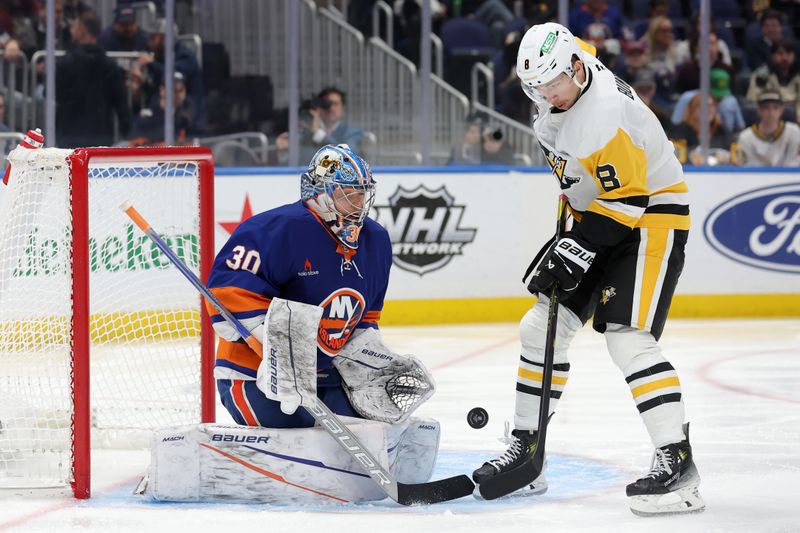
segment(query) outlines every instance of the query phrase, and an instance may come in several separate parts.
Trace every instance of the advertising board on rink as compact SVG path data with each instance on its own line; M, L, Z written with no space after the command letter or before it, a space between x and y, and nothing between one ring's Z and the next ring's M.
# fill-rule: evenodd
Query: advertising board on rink
M533 302L520 278L541 245L554 234L558 185L550 174L539 169L507 169L472 167L376 169L377 195L371 216L388 229L393 244L394 260L383 323L516 321ZM795 171L714 169L685 173L690 192L692 227L686 251L686 264L673 306L673 316L733 316L800 315L800 173ZM219 249L239 221L250 215L299 199L299 169L217 169L216 200L216 244Z

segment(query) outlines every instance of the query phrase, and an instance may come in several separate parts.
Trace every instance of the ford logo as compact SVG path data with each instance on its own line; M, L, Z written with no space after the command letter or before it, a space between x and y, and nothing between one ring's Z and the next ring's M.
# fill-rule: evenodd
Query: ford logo
M716 251L737 262L763 269L792 273L800 273L800 183L762 188L744 193L723 203L711 211L704 224L704 233L707 240Z

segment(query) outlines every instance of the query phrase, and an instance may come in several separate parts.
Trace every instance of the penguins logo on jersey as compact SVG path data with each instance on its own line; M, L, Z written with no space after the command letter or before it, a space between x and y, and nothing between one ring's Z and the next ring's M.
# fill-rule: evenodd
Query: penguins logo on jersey
M392 243L394 264L401 269L422 275L442 268L454 257L463 253L462 248L474 240L478 229L460 227L466 205L457 205L453 196L443 186L433 191L421 185L412 190L406 190L401 185L389 199L389 205L374 206L376 213L375 220L387 229Z
M365 298L357 291L350 288L341 288L330 294L320 305L323 309L323 313L318 331L318 346L321 351L333 357L339 353L360 321L365 311Z
M545 156L548 165L552 172L557 178L559 180L561 189L565 190L569 188L580 181L581 177L574 177L566 176L564 172L566 165L566 160L540 143L540 146Z

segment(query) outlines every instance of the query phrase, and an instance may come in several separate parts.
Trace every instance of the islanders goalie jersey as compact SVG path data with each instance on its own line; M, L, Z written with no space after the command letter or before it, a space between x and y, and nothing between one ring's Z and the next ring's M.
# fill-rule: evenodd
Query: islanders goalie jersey
M628 84L618 78L590 53L584 50L581 58L585 66L587 81L577 102L567 111L551 108L542 110L534 123L534 129L550 168L559 181L562 191L568 198L571 211L578 222L574 231L599 249L617 244L635 227L689 230L688 190L684 181L682 168L674 153L674 149L656 117Z
M361 231L357 252L343 246L302 202L298 201L256 215L240 224L216 257L208 282L211 292L249 329L257 335L271 301L275 297L321 306L324 310L317 336L317 352L318 370L322 380L332 365L332 357L338 354L356 328L377 328L387 287L392 257L390 239L385 229L368 217ZM215 379L255 380L261 358L247 346L232 326L228 325L216 310L207 305L215 329L220 338L215 365Z

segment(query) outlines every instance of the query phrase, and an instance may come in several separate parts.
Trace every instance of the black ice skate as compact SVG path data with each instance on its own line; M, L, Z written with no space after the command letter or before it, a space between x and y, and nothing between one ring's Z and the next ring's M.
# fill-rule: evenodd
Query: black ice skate
M688 437L688 423L684 427L686 440L655 449L651 470L649 474L626 487L626 493L629 498L632 513L641 516L697 512L705 510L705 504L698 491L700 478L693 461L691 446Z
M507 432L505 440L510 447L498 458L487 462L473 472L473 480L479 485L495 477L499 474L505 474L524 467L527 470L536 449L537 437L537 431L518 430L514 429L509 437ZM522 492L526 495L544 493L547 489L547 482L542 468L542 473L524 487ZM476 495L480 497L480 493L476 490Z

